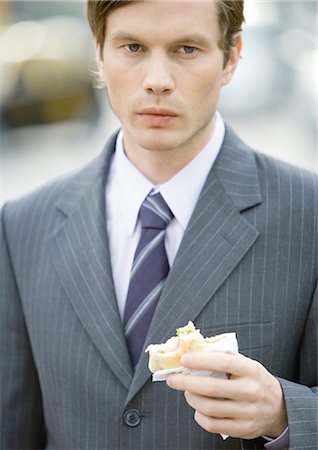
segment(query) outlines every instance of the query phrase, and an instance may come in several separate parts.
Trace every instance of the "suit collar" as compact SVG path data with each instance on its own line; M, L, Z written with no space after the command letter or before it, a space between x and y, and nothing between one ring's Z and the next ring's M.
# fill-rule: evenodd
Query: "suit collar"
M213 168L213 172L221 184L227 194L237 209L241 212L262 202L262 198L254 151L245 144L234 132L227 124L225 134L223 145ZM212 179L211 175L207 182Z
M67 217L73 213L75 209L79 207L82 198L89 194L91 190L96 194L98 189L102 186L102 191L98 192L99 198L104 195L104 188L110 168L112 157L114 153L118 131L111 135L102 151L94 160L89 162L86 166L65 177L65 181L62 179L60 184L63 184L63 197L59 198L56 204L56 208L64 215ZM105 202L103 202L103 209L100 211L104 214Z

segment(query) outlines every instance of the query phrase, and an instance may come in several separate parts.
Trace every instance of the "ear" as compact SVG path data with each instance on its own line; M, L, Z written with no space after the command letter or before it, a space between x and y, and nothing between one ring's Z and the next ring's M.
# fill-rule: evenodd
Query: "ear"
M95 51L95 55L98 71L99 80L104 83L105 82L104 63L101 52L101 48L99 42L98 44L96 40L94 40Z
M233 46L231 46L228 60L223 70L222 81L222 85L227 85L231 80L233 76L238 65L242 48L242 33L238 33L233 36Z

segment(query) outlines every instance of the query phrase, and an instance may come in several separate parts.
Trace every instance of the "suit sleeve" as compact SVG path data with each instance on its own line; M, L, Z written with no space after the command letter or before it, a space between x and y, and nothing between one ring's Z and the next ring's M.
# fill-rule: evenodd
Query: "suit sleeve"
M299 384L288 381L284 379L279 379L283 390L287 409L289 432L289 449L318 449L318 390L317 386L318 352L318 313L317 309L318 299L318 289L316 285L310 310L308 315L300 352L299 377Z
M45 447L45 429L40 388L36 369L32 355L32 351L24 318L23 311L13 268L10 258L10 254L5 232L4 207L0 212L0 268L1 272L0 297L0 365L1 369L0 386L1 395L0 400L1 405L0 412L0 448L8 450L15 449L37 449Z

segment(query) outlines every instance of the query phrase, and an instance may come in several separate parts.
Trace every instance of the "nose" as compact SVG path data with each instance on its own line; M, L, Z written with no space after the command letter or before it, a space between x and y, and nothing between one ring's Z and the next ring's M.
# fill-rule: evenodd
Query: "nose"
M145 77L144 78L143 87L147 94L151 94L160 95L165 94L169 94L173 91L175 86L171 71L171 68L167 57L162 56L154 55L147 61Z

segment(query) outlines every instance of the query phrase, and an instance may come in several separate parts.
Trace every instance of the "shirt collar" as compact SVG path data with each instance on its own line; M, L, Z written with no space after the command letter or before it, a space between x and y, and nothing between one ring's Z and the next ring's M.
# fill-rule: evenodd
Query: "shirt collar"
M147 196L152 190L160 192L176 219L184 230L186 229L204 184L223 143L225 131L224 121L217 111L213 134L209 142L193 160L192 160L172 178L160 186L154 186L130 161L125 154L123 146L123 134L121 130L117 138L114 165L117 194L119 205L127 227L128 234L132 235L135 229L141 204Z
M153 184L132 164L125 154L123 146L123 134L120 130L116 143L116 148L114 164L114 169L116 174L115 178L117 194L119 205L127 227L127 231L129 235L133 234L137 222L139 210L142 203L153 188Z

